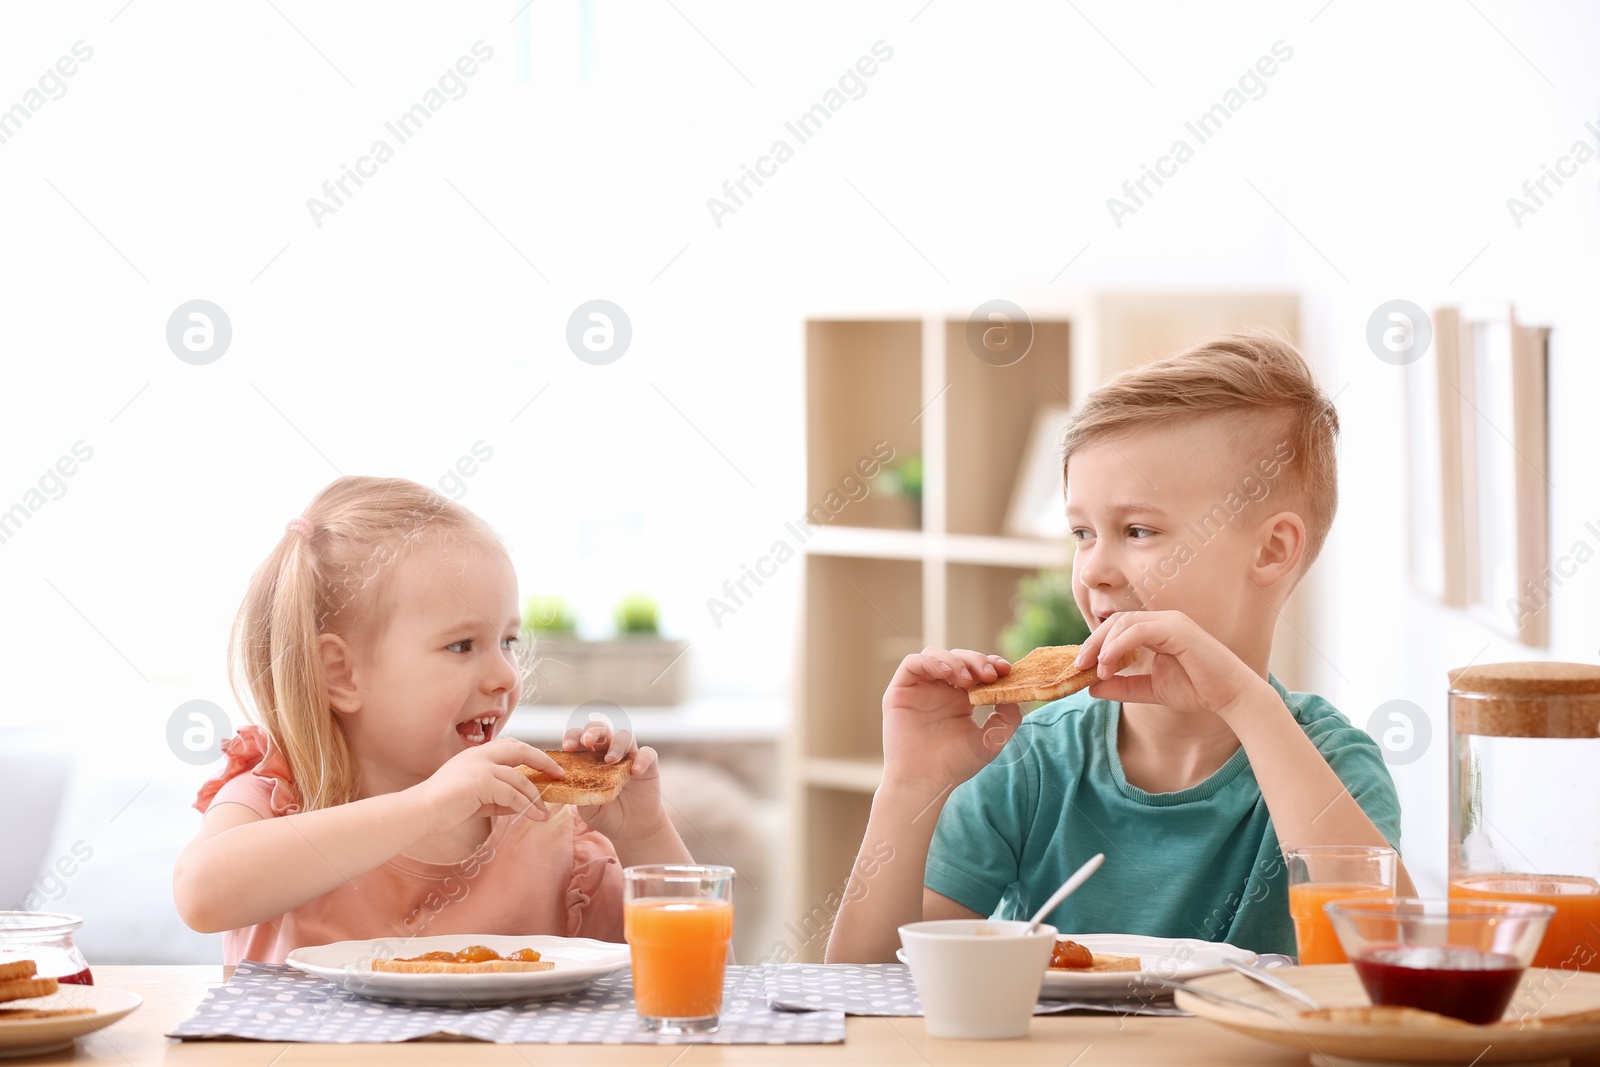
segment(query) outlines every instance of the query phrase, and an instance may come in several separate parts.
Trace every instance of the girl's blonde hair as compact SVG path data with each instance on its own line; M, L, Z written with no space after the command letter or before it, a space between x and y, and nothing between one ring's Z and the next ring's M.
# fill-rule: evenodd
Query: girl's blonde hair
M248 708L244 693L248 689L257 716L288 763L304 810L329 807L356 799L359 783L347 739L329 702L319 643L322 633L371 640L381 633L387 587L398 564L418 546L465 542L501 547L498 538L480 518L424 486L401 478L343 477L321 490L300 518L291 521L279 543L254 574L230 634L229 675L235 697Z
M1298 573L1303 574L1320 552L1336 512L1338 496L1336 446L1339 422L1336 408L1317 383L1305 359L1290 341L1267 331L1246 331L1216 337L1174 356L1127 370L1093 391L1071 417L1062 441L1063 476L1074 451L1172 420L1213 415L1233 415L1237 434L1233 459L1243 471L1279 441L1292 447L1292 458L1277 476L1290 506L1306 524L1307 545Z

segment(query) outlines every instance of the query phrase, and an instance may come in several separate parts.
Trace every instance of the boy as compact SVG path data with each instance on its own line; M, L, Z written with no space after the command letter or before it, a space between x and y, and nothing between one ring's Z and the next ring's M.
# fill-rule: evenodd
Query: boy
M922 919L1027 918L1087 857L1106 852L1105 866L1046 920L1065 932L1116 932L1225 941L1260 952L1295 953L1281 850L1315 844L1396 845L1400 830L1398 798L1375 741L1315 694L1290 693L1266 670L1277 614L1323 544L1336 508L1335 410L1295 348L1274 336L1225 336L1172 358L1128 371L1093 393L1071 417L1062 446L1067 515L1076 544L1072 580L1077 605L1092 629L1077 662L1100 679L1089 688L1021 718L1016 704L999 706L980 728L965 690L1005 676L1011 667L998 656L930 647L903 660L883 697L885 774L874 798L863 847L830 937L829 962L892 961L901 924ZM1139 661L1120 676L1112 667L1137 649Z

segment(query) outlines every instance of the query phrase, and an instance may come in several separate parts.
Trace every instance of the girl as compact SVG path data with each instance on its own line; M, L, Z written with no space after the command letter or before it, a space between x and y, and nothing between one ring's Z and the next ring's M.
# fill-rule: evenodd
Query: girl
M564 748L590 747L611 763L636 750L628 788L603 808L546 808L518 763L561 777L561 769L539 749L496 736L517 704L522 686L515 647L520 629L515 575L503 546L482 520L424 487L404 480L351 477L330 484L295 520L251 582L231 636L230 672L237 697L247 687L262 720L223 744L229 765L200 791L201 829L177 860L173 885L178 912L198 932L223 931L227 961L280 962L295 947L344 940L446 933L554 934L622 941L622 864L693 862L663 809L655 752L598 725L568 732Z

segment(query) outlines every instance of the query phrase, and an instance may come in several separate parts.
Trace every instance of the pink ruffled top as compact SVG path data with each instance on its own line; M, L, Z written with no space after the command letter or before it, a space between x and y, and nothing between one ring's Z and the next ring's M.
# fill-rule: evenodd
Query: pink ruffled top
M226 964L247 959L277 963L296 947L340 941L442 934L557 935L623 941L621 865L609 840L577 818L574 809L558 805L544 823L512 816L495 818L488 838L472 855L457 863L432 863L401 854L275 920L224 933ZM285 758L262 727L248 725L222 746L228 766L202 787L194 807L203 812L216 804L239 803L267 819L298 813L300 800Z

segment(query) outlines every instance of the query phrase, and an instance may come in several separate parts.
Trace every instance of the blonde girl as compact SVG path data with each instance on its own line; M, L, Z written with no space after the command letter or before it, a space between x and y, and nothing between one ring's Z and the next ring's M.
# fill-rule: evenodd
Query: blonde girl
M560 778L561 770L543 751L499 735L520 697L518 596L512 565L496 535L475 515L414 482L352 476L332 483L293 521L251 582L233 628L229 669L237 696L247 690L259 719L224 744L228 767L202 788L196 807L205 814L197 835L179 857L174 874L175 904L186 923L202 932L223 931L226 959L278 962L297 946L344 940L452 933L552 934L622 940L621 865L692 861L663 809L655 752L601 726L568 732L565 748L594 748L610 763L635 752L628 786L613 804L595 808L546 807L518 763Z

